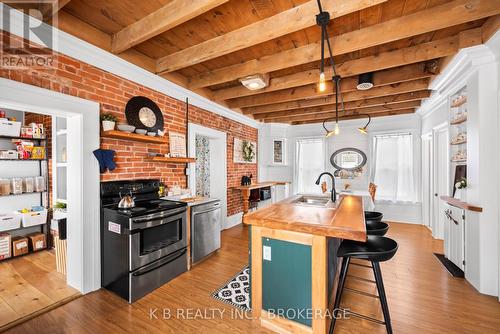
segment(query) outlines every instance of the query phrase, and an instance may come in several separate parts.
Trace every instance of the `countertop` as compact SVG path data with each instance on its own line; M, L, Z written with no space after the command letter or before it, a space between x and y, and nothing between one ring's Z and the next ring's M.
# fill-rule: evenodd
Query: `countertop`
M162 197L162 199L180 201L178 202L183 202L187 203L188 207L204 204L215 201L218 201L218 199L211 198L207 197L197 196L196 197L192 197L181 199L172 199L168 197Z
M366 241L366 231L362 197L351 195L342 196L339 203L336 208L315 206L298 203L292 203L302 195L296 195L265 208L255 211L244 216L244 224L251 225L274 229L291 231L315 235L362 241Z

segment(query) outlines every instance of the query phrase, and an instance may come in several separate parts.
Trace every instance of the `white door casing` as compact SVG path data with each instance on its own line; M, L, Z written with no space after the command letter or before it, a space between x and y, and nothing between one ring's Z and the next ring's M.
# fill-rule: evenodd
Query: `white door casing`
M433 129L433 171L434 179L433 186L434 190L433 211L433 223L432 228L434 237L438 239L444 239L445 219L444 211L445 209L445 203L440 198L440 196L449 195L449 142L448 144L449 136L448 123L443 123Z

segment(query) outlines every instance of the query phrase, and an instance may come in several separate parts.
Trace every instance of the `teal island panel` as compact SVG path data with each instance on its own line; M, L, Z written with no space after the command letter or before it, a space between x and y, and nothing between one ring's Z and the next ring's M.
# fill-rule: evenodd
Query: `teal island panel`
M262 309L275 314L283 314L287 318L298 322L307 326L312 326L310 315L312 307L312 297L311 246L290 242L268 238L262 238L263 251L262 268Z

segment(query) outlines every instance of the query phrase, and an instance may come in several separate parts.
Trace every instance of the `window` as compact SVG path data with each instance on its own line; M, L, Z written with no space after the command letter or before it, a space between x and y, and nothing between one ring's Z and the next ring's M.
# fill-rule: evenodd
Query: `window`
M412 134L408 133L400 133L396 134L378 135L373 137L373 151L372 180L377 186L377 198L381 200L398 201L407 201L414 202L416 199L416 193L414 183L413 160L413 143Z
M296 147L296 158L297 164L296 177L297 193L321 193L321 188L315 184L317 177L324 171L325 165L325 157L324 140L321 138L313 138L309 139L298 139Z

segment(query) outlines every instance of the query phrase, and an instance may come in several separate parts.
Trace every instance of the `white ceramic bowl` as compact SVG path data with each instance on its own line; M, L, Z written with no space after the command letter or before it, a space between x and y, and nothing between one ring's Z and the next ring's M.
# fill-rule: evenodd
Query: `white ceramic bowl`
M152 136L153 137L157 135L157 133L155 132L147 132L148 137L149 136Z
M147 132L147 130L143 129L135 129L135 131L138 135L139 134L145 135Z
M126 124L118 124L117 126L118 130L131 133L134 132L135 128L136 127Z

